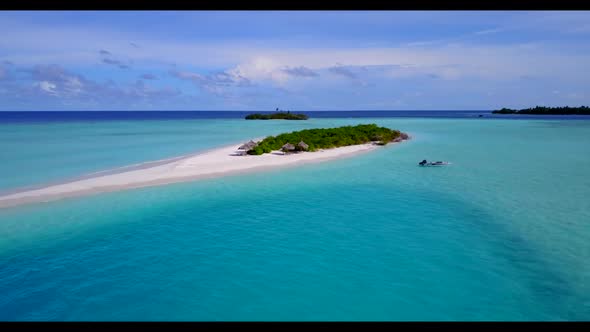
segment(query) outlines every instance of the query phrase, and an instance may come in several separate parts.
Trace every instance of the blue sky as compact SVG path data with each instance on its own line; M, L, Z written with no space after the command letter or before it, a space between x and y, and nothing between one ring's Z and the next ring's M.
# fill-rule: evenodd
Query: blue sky
M431 110L444 109L473 110L531 106L590 105L590 11L508 11L504 12L484 11L206 11L112 11L60 11L11 12L0 12L0 110L273 110L277 107L294 110Z

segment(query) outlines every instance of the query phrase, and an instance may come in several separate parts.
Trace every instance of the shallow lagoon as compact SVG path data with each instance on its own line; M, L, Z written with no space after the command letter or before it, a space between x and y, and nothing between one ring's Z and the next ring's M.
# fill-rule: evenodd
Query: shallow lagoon
M413 140L355 157L291 169L119 192L0 210L0 320L588 320L590 313L590 203L590 179L586 175L590 167L590 121L533 119L369 118L313 118L307 121L245 121L238 119L215 119L32 123L2 124L0 151L2 155L0 190L56 181L106 169L184 154L266 135L307 128L373 123L411 133ZM415 164L423 159L452 161L453 166L423 169Z

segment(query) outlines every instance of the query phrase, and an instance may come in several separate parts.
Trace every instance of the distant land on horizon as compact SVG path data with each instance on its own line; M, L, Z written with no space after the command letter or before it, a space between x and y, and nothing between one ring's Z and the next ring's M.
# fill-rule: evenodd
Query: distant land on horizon
M165 110L167 109L152 110L148 109L144 110L127 109L113 110L94 110L91 109L87 110L0 110L0 112L22 113L27 112L104 112L231 112L254 113L262 113L266 114L277 113L277 111L267 110L234 110L230 109L218 110L194 109L190 110L176 109ZM492 112L494 109L477 109L469 110L461 109L457 110L451 109L433 109L429 110L425 109L349 109L345 110L294 110L293 113L300 112Z
M29 122L91 121L171 120L210 119L243 119L253 113L265 118L274 115L280 115L280 112L270 111L253 111L224 110L206 111L202 110L184 111L177 110L141 111L122 110L118 111L71 111L67 110L57 111L0 111L0 123ZM552 115L544 114L494 113L490 110L411 110L407 111L401 110L367 110L323 111L313 110L311 111L291 111L291 114L302 114L309 119L332 118L402 118L406 117L427 118L454 118L458 119L475 118L497 119L504 118L557 117L561 114ZM565 119L576 118L590 118L585 115L579 114L564 114L560 118Z
M245 120L306 120L309 118L306 114L300 113L292 113L289 111L285 112L281 111L279 112L273 112L269 114L257 113L252 113L245 116Z
M491 113L496 114L523 114L546 115L590 115L590 109L588 106L572 107L567 106L563 107L551 107L537 106L533 108L522 109L518 110L506 108L503 108L499 110L495 110Z

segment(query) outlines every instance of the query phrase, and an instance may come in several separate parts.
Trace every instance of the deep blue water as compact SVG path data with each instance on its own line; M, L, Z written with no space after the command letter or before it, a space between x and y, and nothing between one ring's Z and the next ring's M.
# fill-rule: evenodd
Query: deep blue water
M39 122L97 121L145 120L170 120L193 119L236 119L244 117L248 114L255 113L270 114L274 112L266 111L41 111L21 112L5 111L0 113L0 123ZM544 115L507 115L493 114L489 111L484 110L462 111L450 110L428 111L393 111L371 110L361 110L357 111L292 111L306 114L312 118L379 118L402 117L435 118L475 118L498 119L590 119L590 116L576 115L566 116Z

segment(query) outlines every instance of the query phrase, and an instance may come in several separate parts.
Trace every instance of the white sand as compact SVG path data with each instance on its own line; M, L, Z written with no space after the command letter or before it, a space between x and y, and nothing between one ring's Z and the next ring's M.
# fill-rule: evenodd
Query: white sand
M251 155L240 156L236 154L238 145L232 145L195 155L182 158L174 158L169 162L160 163L156 162L150 163L144 168L129 170L114 174L99 172L95 176L74 181L0 196L0 207L5 207L36 202L44 202L63 198L95 193L113 191L201 179L284 166L290 166L305 163L322 161L354 155L381 147L370 144L364 144L310 152L305 152L284 155L276 150L272 153L255 156Z

